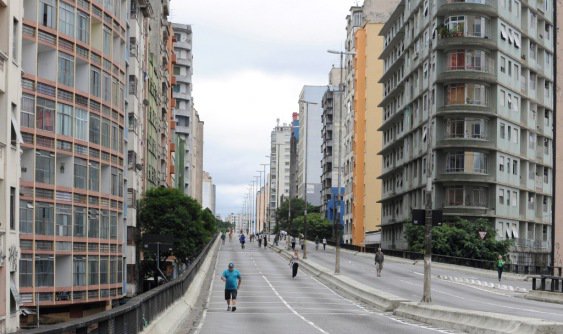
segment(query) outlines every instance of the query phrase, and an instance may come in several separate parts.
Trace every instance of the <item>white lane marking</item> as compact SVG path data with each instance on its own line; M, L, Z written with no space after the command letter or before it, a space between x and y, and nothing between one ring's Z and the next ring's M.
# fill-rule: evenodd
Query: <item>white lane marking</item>
M324 334L329 334L329 333L321 328L311 321L307 319L299 313L288 304L285 300L278 292L265 276L263 274L263 279L267 282L270 287L275 294L290 311L301 319L308 324L319 331L320 332Z

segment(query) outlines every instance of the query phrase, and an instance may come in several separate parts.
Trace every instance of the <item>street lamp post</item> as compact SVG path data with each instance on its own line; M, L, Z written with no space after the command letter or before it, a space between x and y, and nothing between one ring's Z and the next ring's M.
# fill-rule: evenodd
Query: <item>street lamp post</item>
M307 195L308 190L307 177L307 161L308 137L308 133L307 129L309 126L308 122L309 114L309 105L315 105L319 103L306 101L301 99L299 102L304 103L306 107L304 134L305 139L304 152L304 193L303 195L305 204L304 211L304 232L303 255L303 259L307 259L307 230L308 226L307 221L308 208Z
M254 194L253 194L255 202L254 215L255 213L254 229L254 233L256 233L257 232L257 228L258 210L258 190L255 188ZM254 176L254 180L259 182L258 183L257 186L259 186L260 182L260 176L258 175L256 176ZM258 231L259 232L261 232L262 231Z
M258 193L259 193L258 197L257 214L258 215L257 220L258 230L262 225L262 229L266 229L265 228L264 220L262 218L262 204L265 191L265 174L264 177L264 181L262 181L262 175L263 171L258 170L259 176L259 188ZM264 187L263 185L264 182Z
M340 227L341 223L340 221L342 212L341 211L341 204L342 200L341 187L342 161L341 162L342 153L341 155L342 147L342 126L343 104L343 98L345 83L343 76L343 59L344 55L349 55L354 56L356 52L327 50L327 52L333 54L338 54L340 57L340 69L339 96L339 107L340 111L339 116L338 143L338 154L337 158L338 164L338 177L336 201L334 207L334 213L333 217L334 221L335 247L335 272L336 274L340 273ZM338 204L338 210L336 209Z
M263 166L264 180L264 198L263 202L264 218L264 227L266 224L266 219L268 219L268 239L271 232L270 219L265 217L267 217L266 207L266 203L269 199L266 196L266 192L269 196L269 192L267 192L266 191L266 175L267 177L266 170L266 166L270 166L269 165L268 163L262 163L261 166ZM266 156L266 158L270 158L270 156ZM271 180L270 182L270 187L271 185Z

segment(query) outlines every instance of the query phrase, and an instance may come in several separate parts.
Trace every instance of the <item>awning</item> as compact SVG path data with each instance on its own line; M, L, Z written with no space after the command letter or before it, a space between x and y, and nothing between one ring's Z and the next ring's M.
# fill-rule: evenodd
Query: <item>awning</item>
M519 38L515 37L514 40L514 44L516 48L520 48L520 43Z
M12 123L12 127L13 126L16 133L17 139L20 144L22 144L24 143L23 138L21 134L19 125L17 120L13 114L11 119Z
M505 29L502 27L501 28L501 38L505 40L507 39L507 37Z
M519 237L519 235L518 228L514 227L512 229L512 234L513 238L518 239Z

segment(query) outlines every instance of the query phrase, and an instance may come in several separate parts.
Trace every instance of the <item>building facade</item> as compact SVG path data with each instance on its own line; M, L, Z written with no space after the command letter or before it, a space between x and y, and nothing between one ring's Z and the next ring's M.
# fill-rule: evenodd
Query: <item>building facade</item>
M383 205L383 248L406 249L403 223L409 219L411 209L424 207L424 189L429 177L432 183L432 207L443 209L446 220L458 217L487 219L494 227L497 239L512 239L515 243L510 255L511 263L545 265L550 263L553 200L554 34L554 9L551 1L525 2L509 0L494 2L460 2L440 1L429 3L425 1L402 1L380 32L385 39L385 48L381 56L384 61L384 97L380 106L384 109L382 158Z
M552 266L563 266L563 222L563 206L559 206L555 205L554 209L553 232L553 242L552 246L553 260ZM563 191L563 156L555 156L554 176L556 174L554 188L554 196L560 195ZM555 113L555 134L563 133L563 112L560 110L563 105L563 91L556 87L555 92L556 100L555 105L560 111ZM556 12L555 25L560 27L563 23L563 0L555 0ZM563 46L563 34L559 33L555 33L555 49L561 50ZM563 82L563 66L556 66L556 83ZM555 147L563 147L563 136L555 136ZM561 55L556 55L556 62L561 59Z
M193 105L192 90L193 61L192 46L192 33L191 26L178 23L173 23L173 27L175 38L174 47L176 55L176 63L173 70L176 77L176 81L173 88L173 97L176 101L176 106L174 110L174 115L176 123L176 135L184 142L183 161L183 181L181 189L187 195L192 196L195 192L194 187L191 183L193 170L192 166L194 138L193 133L193 122L195 118Z
M203 169L203 156L204 126L204 122L200 118L199 113L194 108L194 122L192 123L193 143L192 158L191 156L192 165L191 169L192 169L191 175L192 179L192 193L189 195L198 201L198 203L202 204L202 191Z
M322 154L321 167L322 171L321 178L321 212L325 218L333 222L337 214L341 214L337 222L342 223L344 210L343 201L340 201L340 208L337 208L338 204L338 189L340 181L340 196L343 196L343 177L342 173L339 174L340 165L344 158L340 154L342 130L341 128L342 120L341 116L342 106L342 94L340 86L341 80L340 80L343 70L339 68L332 68L329 74L329 84L323 96L321 105L323 110L321 119L322 123L322 131L321 129L322 143L321 148Z
M343 198L344 204L344 223L342 237L342 241L348 243L352 243L352 228L354 221L353 213L354 199L353 194L354 178L354 139L354 121L355 81L356 47L355 32L362 26L363 10L361 6L352 6L346 19L347 23L346 30L345 50L348 54L344 55L344 112L343 116L344 120L343 127L343 170L344 194Z
M269 215L269 222L270 226L275 226L275 211L281 204L283 200L289 198L290 184L290 145L291 127L286 124L281 125L278 123L271 133L270 162L269 178L268 182L269 186L269 198L267 211Z
M127 44L127 20L129 9L127 1L83 2L72 3L52 0L25 0L22 50L23 87L21 128L23 137L20 200L20 290L23 305L31 307L38 305L53 311L44 316L63 320L110 307L112 300L122 298L126 292L123 271L125 230L124 177L127 159L124 135L127 125L125 121L125 104Z
M299 97L299 140L297 144L297 198L303 199L307 196L307 202L312 205L317 206L321 206L321 178L322 170L321 166L322 154L321 150L319 149L322 145L322 139L321 135L322 125L321 117L323 112L322 107L322 98L327 88L326 86L311 86L305 85L302 90Z
M22 28L23 6L22 1L0 1L0 333L7 333L16 332L19 328L20 303L19 262L21 258L19 236L20 204L19 196L21 167L20 160L20 152L23 142L20 130L21 119L20 114L22 107L21 69L23 56L22 51Z
M211 176L208 172L203 172L202 191L202 205L203 209L208 208L214 215L216 211L216 186L213 182L213 178Z

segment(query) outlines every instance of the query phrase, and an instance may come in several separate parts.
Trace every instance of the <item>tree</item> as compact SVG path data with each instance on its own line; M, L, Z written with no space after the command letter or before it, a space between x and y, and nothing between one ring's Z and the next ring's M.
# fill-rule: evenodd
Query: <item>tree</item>
M495 236L496 234L495 230L491 223L485 219L478 219L471 221L465 219L459 218L452 223L445 224L433 228L432 233L432 252L436 254L459 257L494 261L499 254L503 256L507 254L512 244L512 240L496 240ZM407 222L405 232L410 251L421 252L424 250L424 226L420 225L415 225ZM478 233L482 231L487 233L485 237L482 241Z
M174 255L178 262L186 262L197 255L210 239L214 231L215 218L211 221L208 214L202 211L198 202L194 199L185 195L180 191L176 189L162 188L155 188L146 192L140 203L139 224L142 235L153 235L174 236L172 251L167 248L161 249L161 257L166 257L170 255ZM149 258L152 256L147 254Z
M288 231L290 225L288 219L289 208L289 204L291 201L291 217L292 223L296 218L304 215L305 202L301 199L297 198L293 198L289 201L287 200L281 202L280 206L276 210L275 215L277 224L277 228L276 233L280 230ZM308 204L307 209L308 213L320 213L320 207Z
M308 227L307 238L313 241L316 236L321 240L324 238L330 239L333 233L333 225L328 220L324 219L320 213L307 213L307 220ZM292 223L290 234L295 235L304 234L304 216L301 216L294 219Z

